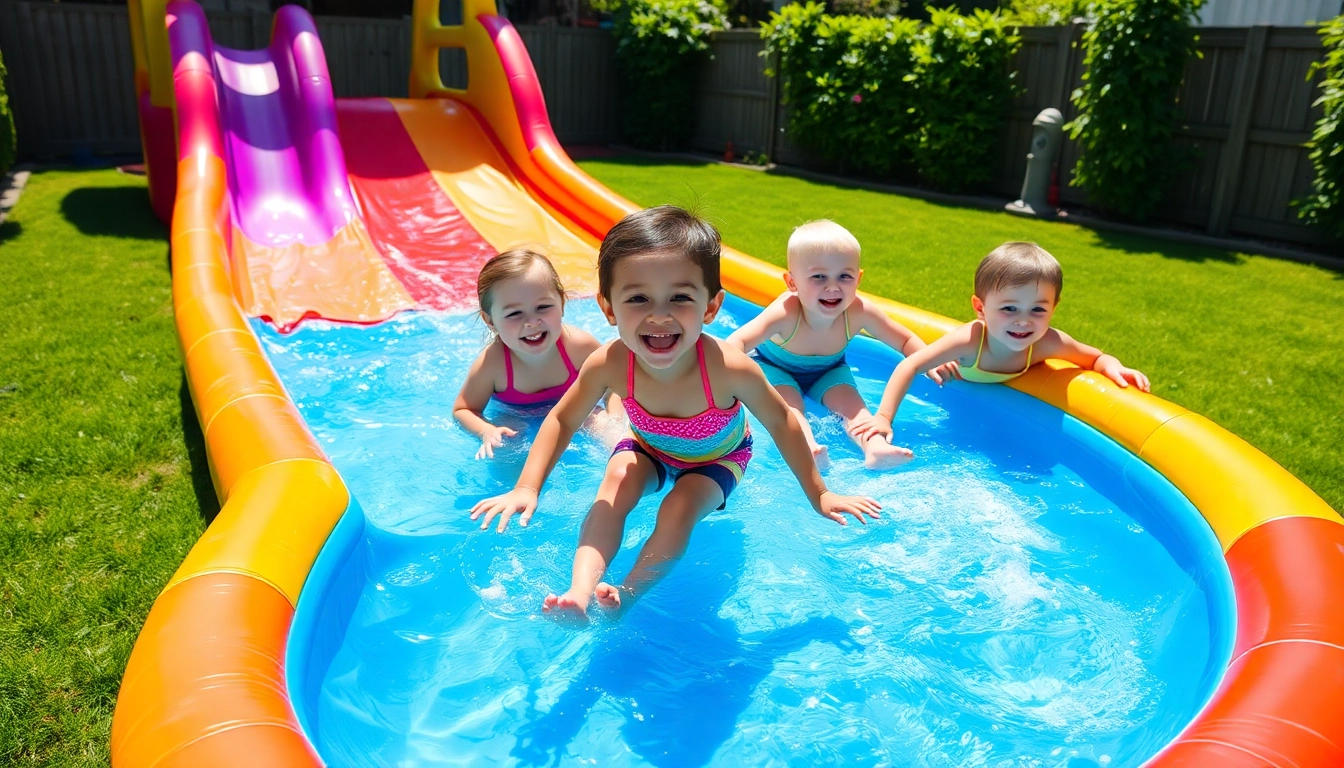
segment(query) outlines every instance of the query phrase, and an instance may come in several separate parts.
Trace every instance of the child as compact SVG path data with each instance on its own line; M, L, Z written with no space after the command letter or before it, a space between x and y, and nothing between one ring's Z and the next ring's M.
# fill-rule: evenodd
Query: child
M540 488L589 410L607 388L623 394L632 436L617 445L582 529L568 592L545 598L543 609L584 616L594 596L604 608L626 608L655 584L684 552L695 524L715 509L722 509L741 478L753 450L743 405L752 411L770 432L815 510L843 526L846 513L866 523L865 516L877 517L879 506L873 499L838 495L827 490L811 457L801 424L748 356L702 333L704 324L712 322L724 299L719 280L719 232L698 217L674 206L661 206L629 215L609 231L599 250L599 305L620 336L591 355L576 383L543 422L514 490L475 505L471 519L483 517L483 530L498 514L501 533L516 512L525 526L536 507ZM660 489L670 478L674 485L660 504L655 527L622 586L599 583L622 541L626 518L642 496Z
M577 379L578 369L600 345L595 337L583 330L563 324L564 289L552 264L542 254L519 248L496 255L481 268L477 286L480 315L495 336L474 361L454 405L453 417L467 430L479 436L482 444L475 458L493 458L494 449L503 445L503 438L516 435L516 430L490 423L482 414L491 397L509 406L533 408L552 407Z
M854 419L871 417L844 357L849 340L864 330L907 357L926 346L923 341L880 309L858 296L860 244L850 232L830 220L817 220L797 227L789 239L787 253L788 271L784 277L788 290L729 337L728 342L757 360L766 377L797 416L819 468L827 463L827 449L816 442L804 414L804 394L841 416L847 427ZM894 445L876 433L865 439L854 438L863 452L867 469L887 468L910 460L912 451ZM943 371L930 371L930 377L942 385Z
M1132 384L1147 393L1151 387L1145 374L1122 365L1118 359L1050 327L1062 290L1062 268L1053 256L1033 242L1007 242L984 258L976 270L972 306L978 319L957 328L900 363L891 376L876 415L855 423L851 432L859 437L892 436L892 420L915 375L949 361L959 362L959 378L976 383L999 383L1021 376L1035 362L1054 357L1103 374L1123 388Z

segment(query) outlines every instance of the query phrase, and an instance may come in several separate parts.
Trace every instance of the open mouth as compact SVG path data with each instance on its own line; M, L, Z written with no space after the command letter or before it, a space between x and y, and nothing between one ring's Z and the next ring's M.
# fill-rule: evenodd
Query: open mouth
M1031 337L1032 333L1031 331L1020 332L1008 331L1007 334L1012 338L1019 340L1025 340Z
M819 302L823 307L833 309L839 307L843 300L843 298L836 298L832 299L819 299Z
M676 344L680 338L680 334L645 334L640 337L645 346L651 351L659 353L664 353L672 349Z
M544 345L548 335L548 331L541 331L533 335L521 337L522 342L529 347L534 348L538 348Z

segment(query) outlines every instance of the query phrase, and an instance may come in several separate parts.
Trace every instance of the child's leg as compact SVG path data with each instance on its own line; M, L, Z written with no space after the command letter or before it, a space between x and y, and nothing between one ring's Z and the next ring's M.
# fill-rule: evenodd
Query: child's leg
M626 608L661 580L685 552L694 526L709 513L724 503L723 487L717 482L704 474L685 474L679 478L660 506L657 517L655 529L643 546L623 585L619 587L604 583L597 586L596 595L599 604L607 608Z
M819 444L816 440L806 417L803 397L799 390L792 386L775 386L776 391L781 395L800 423L808 444L819 470L825 470L828 464L828 452L826 447Z
M883 469L898 465L910 460L913 455L909 449L893 445L881 435L875 435L862 441L852 437L865 454L865 466L870 469ZM838 384L827 389L822 398L823 403L827 408L840 415L844 421L848 433L848 423L861 414L870 414L858 390L850 384Z
M632 451L622 451L612 456L594 502L584 521L572 571L571 585L564 594L546 596L543 606L544 611L561 610L572 611L580 616L585 615L595 588L621 544L626 518L642 496L656 487L658 470L650 458Z

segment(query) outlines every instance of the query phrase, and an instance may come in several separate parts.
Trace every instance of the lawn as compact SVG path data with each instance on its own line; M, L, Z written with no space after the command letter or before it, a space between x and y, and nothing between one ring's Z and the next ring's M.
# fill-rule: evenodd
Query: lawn
M1315 266L1129 235L1121 235L725 166L621 157L581 161L581 167L608 187L643 206L672 203L697 207L720 227L725 244L781 266L791 228L813 218L832 218L852 230L863 246L863 289L954 318L971 320L972 279L978 260L1005 240L1034 240L1055 255L1064 266L1065 286L1055 325L1148 373L1157 395L1202 414L1249 441L1298 476L1337 510L1344 510L1344 282L1344 273Z
M36 173L9 221L0 226L0 299L9 313L0 343L0 743L0 762L7 765L106 766L110 720L122 671L149 606L218 506L210 485L200 433L186 391L172 318L165 228L150 213L142 180L108 171ZM1061 258L1067 282L1057 324L1150 373L1161 396L1206 414L1257 445L1301 477L1337 509L1344 508L1344 398L1337 383L1344 379L1344 280L1337 272L1287 262L1080 229L713 165L606 159L581 164L598 179L639 203L695 203L723 229L726 243L779 264L790 228L810 218L833 217L852 229L865 246L865 289L955 317L968 318L971 275L978 258L1005 239L1034 239Z
M154 599L217 507L204 465L203 448L185 388L172 314L165 228L150 213L143 180L108 171L36 173L0 234L0 301L7 312L0 348L0 765L103 766L109 762L109 729L117 690L132 644Z

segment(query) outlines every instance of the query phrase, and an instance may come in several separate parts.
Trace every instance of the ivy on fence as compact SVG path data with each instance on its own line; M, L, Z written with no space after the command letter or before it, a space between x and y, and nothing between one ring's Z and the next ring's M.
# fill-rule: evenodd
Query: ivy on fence
M723 6L708 0L606 0L593 6L613 14L617 64L623 95L622 107L626 139L636 146L664 150L672 149L691 134L694 116L694 90L698 67L709 55L711 32L729 27Z
M1318 69L1325 73L1320 85L1321 93L1315 104L1323 107L1323 116L1316 124L1312 138L1308 145L1315 174L1310 195L1299 201L1299 216L1311 223L1322 226L1337 240L1344 242L1344 14L1323 25L1320 32L1325 50L1324 61L1316 63L1308 75L1313 77Z
M1203 0L1097 0L1092 9L1095 20L1082 39L1086 51L1084 85L1073 93L1079 116L1065 127L1082 148L1073 183L1086 189L1090 200L1105 210L1142 220L1164 200L1169 180L1185 165L1185 154L1172 140L1178 126L1179 113L1176 99L1188 59L1197 53L1192 21Z
M990 178L995 137L1004 123L1012 93L1010 61L1019 43L1003 15L981 11L966 17L949 10L933 11L930 23L922 27L912 19L828 15L820 3L788 5L762 25L768 53L778 54L778 72L783 84L783 102L791 107L788 129L793 138L846 169L881 176L909 176L912 169L922 179L943 189L963 189Z
M2 56L0 56L0 175L7 173L16 158L16 132L11 109L9 105L6 87L6 79L7 73Z

